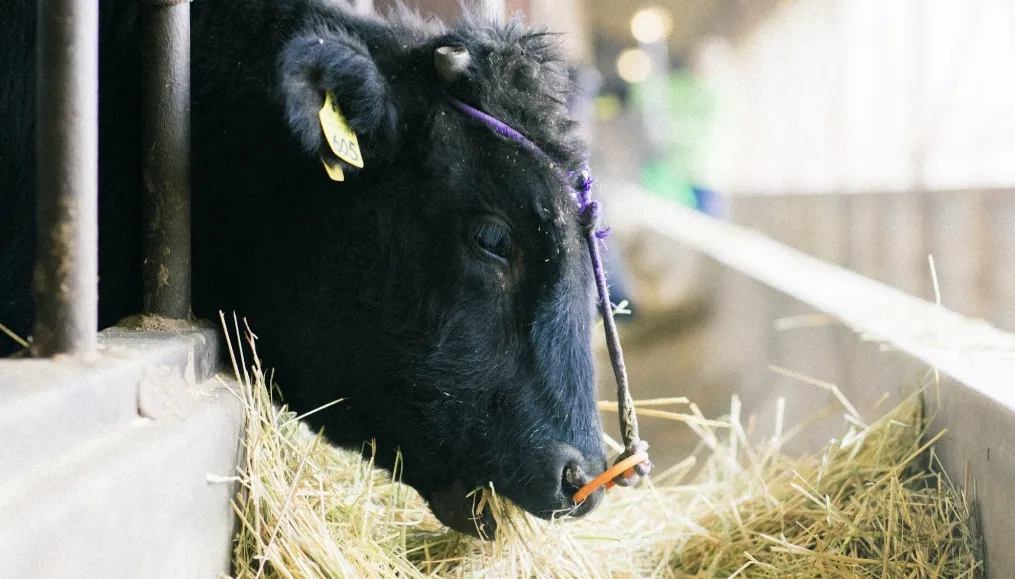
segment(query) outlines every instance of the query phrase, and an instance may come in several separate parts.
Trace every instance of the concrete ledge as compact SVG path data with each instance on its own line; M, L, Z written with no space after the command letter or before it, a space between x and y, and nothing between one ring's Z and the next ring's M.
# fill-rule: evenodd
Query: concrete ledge
M620 219L628 222L627 227L646 228L707 256L722 264L839 320L868 339L883 341L939 369L1011 409L1015 408L1015 337L984 322L971 319L845 269L827 263L785 246L755 232L719 221L634 190L625 192L626 205L618 204Z
M236 489L234 484L209 483L208 475L224 477L235 476L244 417L241 401L223 385L232 381L214 375L218 361L218 331L181 325L161 331L108 330L100 335L100 351L95 360L0 360L0 543L4 558L0 575L29 578L106 577L216 577L229 569L235 518L230 505Z
M167 416L156 420L138 417L109 434L91 440L55 461L20 472L0 486L0 545L4 545L3 575L13 577L55 578L80 577L162 577L213 578L229 570L234 517L230 505L236 485L208 482L208 475L234 476L244 415L239 400L215 382L207 384L185 416Z
M157 417L182 412L191 404L196 385L212 376L217 365L218 337L214 330L197 328L186 331L164 333L112 330L100 333L100 352L96 360L60 359L52 360L0 359L0 458L0 483L13 473L24 470L36 462L47 462L94 437L129 424L139 416Z

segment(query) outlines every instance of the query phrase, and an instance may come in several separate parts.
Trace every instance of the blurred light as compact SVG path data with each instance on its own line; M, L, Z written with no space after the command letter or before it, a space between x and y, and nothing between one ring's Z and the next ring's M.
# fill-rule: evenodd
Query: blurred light
M622 107L621 101L616 95L610 94L604 94L595 98L594 103L595 116L598 121L609 121L614 119L620 115Z
M619 75L625 82L633 84L640 83L646 80L650 75L652 71L652 64L651 57L644 51L640 49L627 49L620 53L617 59L617 71Z
M636 40L644 44L656 43L668 37L672 29L672 19L668 11L656 7L639 10L631 20L631 31Z

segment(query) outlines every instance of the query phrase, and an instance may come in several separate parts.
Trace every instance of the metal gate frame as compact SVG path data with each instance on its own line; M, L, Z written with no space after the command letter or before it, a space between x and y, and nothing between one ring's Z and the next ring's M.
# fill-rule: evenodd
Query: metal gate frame
M144 224L143 314L137 330L115 328L98 333L98 139L99 3L94 0L37 0L37 171L38 181L37 248L34 287L38 315L29 350L32 358L0 360L0 542L5 553L4 575L24 577L214 577L229 570L234 523L231 505L236 484L216 482L235 476L243 424L243 407L218 371L219 331L193 324L190 309L190 203L189 180L190 52L188 0L144 0L142 7Z

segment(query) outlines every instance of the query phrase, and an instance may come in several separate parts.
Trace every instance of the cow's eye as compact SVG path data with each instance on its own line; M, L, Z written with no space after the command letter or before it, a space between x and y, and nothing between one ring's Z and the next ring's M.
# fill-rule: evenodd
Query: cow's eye
M514 250L514 244L510 229L502 220L494 217L485 217L472 224L470 237L473 245L482 257L491 258L506 263L510 258Z

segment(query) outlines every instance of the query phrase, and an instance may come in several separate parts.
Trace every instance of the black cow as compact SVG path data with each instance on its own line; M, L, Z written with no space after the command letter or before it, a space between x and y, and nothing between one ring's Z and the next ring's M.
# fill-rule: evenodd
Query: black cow
M334 443L357 448L376 438L380 465L392 467L397 448L404 454L404 480L419 490L442 521L458 530L475 533L468 493L486 482L530 512L543 516L569 509L579 466L583 480L605 469L590 347L594 298L591 271L568 175L580 169L586 151L565 108L571 85L554 36L527 30L518 22L494 26L471 14L450 28L400 9L385 20L356 16L344 6L319 0L203 0L192 5L192 140L194 313L215 318L219 309L239 311L258 333L260 354L274 367L287 402L302 412L341 398L345 401L310 418ZM100 121L101 323L105 326L140 309L140 68L137 1L102 0ZM25 334L30 327L29 263L33 225L34 0L6 0L0 10L3 43L0 64L0 227L0 320ZM358 138L364 168L336 160L323 136L319 112L329 90ZM527 136L543 154L507 138L450 105L452 97L485 112ZM321 157L343 168L345 181L331 180ZM571 513L583 515L601 498L601 490Z

